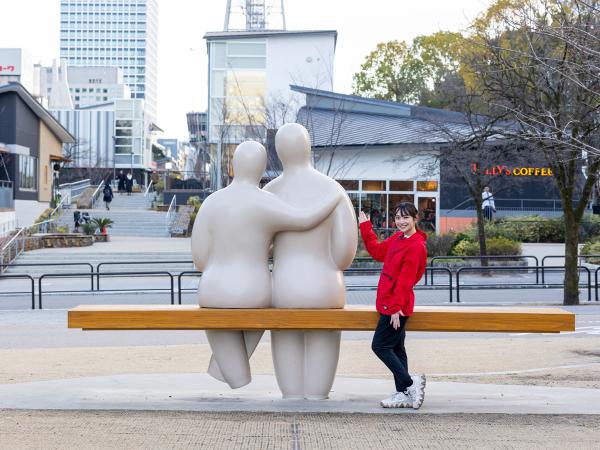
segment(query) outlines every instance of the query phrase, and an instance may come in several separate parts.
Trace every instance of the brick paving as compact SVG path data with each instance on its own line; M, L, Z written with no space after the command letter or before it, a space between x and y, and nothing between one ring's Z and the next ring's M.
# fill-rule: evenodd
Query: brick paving
M2 410L0 414L0 448L23 449L70 448L85 449L209 449L213 450L246 449L312 449L316 450L341 449L345 450L430 448L435 449L485 449L489 448L530 449L596 448L600 439L600 416L568 415L516 415L482 414L431 415L410 412L400 415L325 414L217 413L104 411L24 411Z

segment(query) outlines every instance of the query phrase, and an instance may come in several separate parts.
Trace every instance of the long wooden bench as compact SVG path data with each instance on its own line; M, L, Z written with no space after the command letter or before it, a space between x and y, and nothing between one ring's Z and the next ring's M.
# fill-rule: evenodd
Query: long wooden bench
M88 305L76 307L68 312L68 327L86 330L203 330L207 329L252 330L325 330L374 330L379 316L373 308L351 306L341 309L216 309L193 306L120 305ZM411 331L452 332L509 332L554 333L575 330L575 315L559 308L533 308L511 307L502 308L461 306L457 307L417 307L413 316L408 322L407 329Z

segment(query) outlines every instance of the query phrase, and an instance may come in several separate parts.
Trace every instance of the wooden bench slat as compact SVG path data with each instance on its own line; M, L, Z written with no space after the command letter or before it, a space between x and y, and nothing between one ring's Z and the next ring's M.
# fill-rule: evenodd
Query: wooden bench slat
M365 331L374 330L379 314L371 308L365 307L348 306L343 309L226 309L200 308L196 306L128 305L87 305L68 310L68 327L89 330L201 330L210 329L233 330L350 330ZM487 332L536 332L555 333L575 330L575 315L559 308L526 308L516 307L496 308L459 306L461 307L417 307L413 316L408 322L407 331Z

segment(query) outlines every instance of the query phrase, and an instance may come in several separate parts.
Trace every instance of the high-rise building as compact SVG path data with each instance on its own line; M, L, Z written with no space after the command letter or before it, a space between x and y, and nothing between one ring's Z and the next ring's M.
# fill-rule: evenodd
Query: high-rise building
M157 111L157 8L157 0L61 0L60 57L67 61L68 66L110 66L122 68L124 81L131 90L131 98L144 100L146 113L149 121L155 122Z

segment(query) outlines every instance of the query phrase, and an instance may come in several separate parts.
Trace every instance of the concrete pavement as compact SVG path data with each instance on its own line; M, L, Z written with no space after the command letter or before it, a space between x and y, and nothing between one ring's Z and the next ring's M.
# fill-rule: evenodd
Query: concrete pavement
M189 374L139 374L92 377L0 385L0 409L107 410L135 410L227 412L356 413L375 413L380 414L415 413L413 409L387 409L379 407L379 400L390 396L391 380L337 377L329 399L317 401L282 399L273 375L254 375L252 383L234 391L206 374L194 373ZM600 414L600 390L576 388L430 382L426 389L426 400L418 413L447 414L451 413L552 414Z

